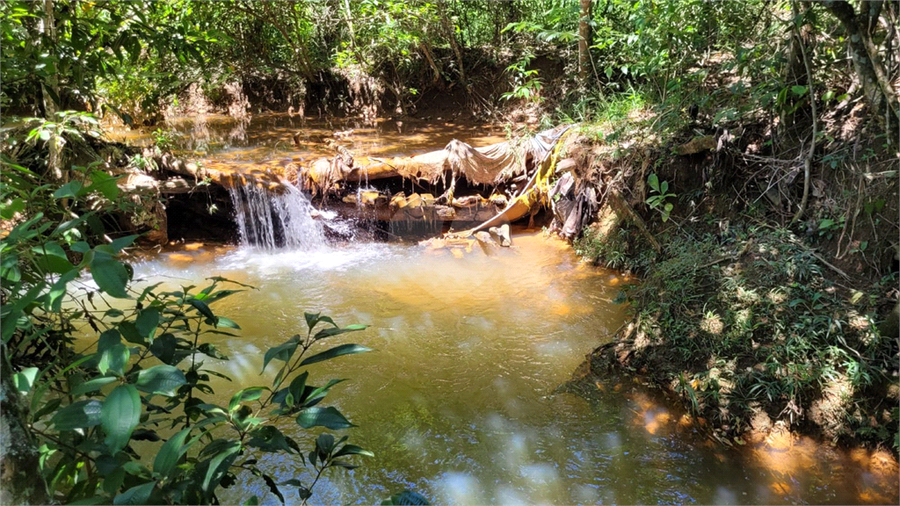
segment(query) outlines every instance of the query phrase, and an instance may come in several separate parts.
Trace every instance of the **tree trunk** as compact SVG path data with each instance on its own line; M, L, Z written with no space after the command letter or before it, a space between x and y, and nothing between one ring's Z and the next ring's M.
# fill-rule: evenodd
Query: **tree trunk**
M590 60L590 47L592 44L592 38L590 22L592 11L592 0L580 0L579 38L578 48L579 54L579 77L583 82L587 80L589 74Z
M433 72L433 81L435 85L441 86L443 82L440 69L437 65L426 39L423 38L419 44L421 50Z
M879 16L881 11L880 2L874 2L870 4L863 3L863 9L857 14L851 4L845 0L830 0L825 3L826 8L839 19L847 31L849 47L853 63L867 99L870 105L878 115L887 107L889 114L894 117L895 125L900 116L900 107L896 93L892 86L871 35L874 28L878 23L878 19L870 19L870 13Z
M0 504L8 505L33 504L50 504L50 499L45 482L40 472L39 463L39 453L23 421L27 412L23 402L11 380L11 369L3 351L2 375L0 373Z
M806 3L791 2L792 14L789 22L791 26L790 38L785 75L785 81L788 86L798 85L803 87L808 81L808 75L805 68L803 54L813 50L810 46L812 28L807 19L806 15L809 8ZM786 132L793 128L798 110L788 114L788 103L781 112L781 120L779 124L779 131ZM795 25L797 17L801 17L802 21L798 30ZM801 99L790 94L791 104Z
M438 6L442 25L445 31L457 61L460 76L460 80L464 87L469 91L461 49L457 40L455 32L455 28L447 13L445 3L443 2L438 2Z
M59 120L56 114L59 110L59 104L55 101L59 100L60 95L57 75L53 74L47 78L43 86L47 89L43 91L45 118L53 123ZM48 143L48 169L55 179L59 180L63 179L61 154L63 140L59 131L52 135ZM57 35L53 0L44 0L43 5L44 10L43 31L46 37L50 42L50 48L45 48L46 52L52 53L57 51Z

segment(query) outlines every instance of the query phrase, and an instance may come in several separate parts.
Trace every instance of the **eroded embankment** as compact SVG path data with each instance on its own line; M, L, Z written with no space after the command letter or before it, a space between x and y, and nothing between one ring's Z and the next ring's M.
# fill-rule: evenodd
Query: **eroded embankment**
M642 280L625 291L634 317L610 342L591 353L586 367L596 376L622 372L662 388L686 407L715 440L732 446L782 432L812 435L851 445L861 444L896 450L898 429L898 344L896 321L889 316L896 303L895 225L879 222L879 211L836 209L834 199L840 198L839 187L830 190L826 172L816 183L819 189L805 220L792 229L786 226L789 216L775 199L764 198L767 188L748 176L760 170L741 157L753 143L720 133L695 151L697 140L654 150L635 150L633 158L617 160L595 145L593 166L615 165L619 170L609 171L597 219L574 245L583 256L608 266L640 273ZM894 180L871 181L859 199L885 204L886 198L897 194ZM895 204L887 200L886 214L896 213Z

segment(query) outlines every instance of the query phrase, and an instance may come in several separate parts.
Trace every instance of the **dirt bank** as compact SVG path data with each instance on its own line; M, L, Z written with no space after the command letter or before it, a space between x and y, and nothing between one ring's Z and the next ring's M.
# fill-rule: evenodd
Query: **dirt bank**
M601 203L594 221L574 246L588 260L639 274L641 281L623 291L621 300L630 302L634 318L588 357L586 367L595 376L624 372L662 389L686 407L722 443L733 445L776 429L820 437L842 444L880 447L896 453L898 445L898 340L895 315L897 300L897 174L883 175L891 156L870 146L871 155L863 166L839 145L819 157L841 156L836 167L824 166L814 172L810 202L801 220L791 225L802 185L781 185L786 177L799 175L787 162L790 151L776 154L763 148L767 139L763 125L746 124L706 131L687 131L666 142L634 142L626 155L606 143L591 141L589 133L569 156L579 160L579 177L595 187Z

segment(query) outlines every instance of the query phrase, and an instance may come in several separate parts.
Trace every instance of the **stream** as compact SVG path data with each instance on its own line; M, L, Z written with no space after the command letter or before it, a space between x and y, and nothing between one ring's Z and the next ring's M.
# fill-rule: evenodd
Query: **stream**
M146 284L164 282L163 287L205 286L207 277L220 276L257 287L218 302L212 309L242 326L239 337L215 336L213 342L233 360L212 365L235 379L212 384L224 403L241 387L269 384L273 370L260 377L263 353L305 329L303 311L324 312L342 326L360 322L371 326L367 330L338 337L329 344L358 343L376 350L310 366L310 381L319 385L332 378L349 379L333 389L324 404L337 406L357 427L340 433L376 454L354 471L328 473L315 487L312 504L374 504L406 488L422 494L434 504L609 503L786 504L898 503L897 464L882 452L842 451L803 438L788 445L773 442L728 449L700 435L688 417L633 381L613 378L597 384L597 394L588 398L557 392L594 348L608 341L627 318L627 308L613 302L629 278L581 263L568 244L534 230L514 229L512 248L430 249L416 244L357 241L333 244L315 236L321 232L294 216L290 230L306 235L303 241L279 247L260 238L277 232L254 228L261 218L247 209L242 213L244 245L181 244L134 263L135 278ZM280 158L308 160L323 153L292 143L293 133L305 127L308 139L320 139L346 126L308 120L305 126L285 115L270 115L240 127L244 132L228 136L237 126L224 120L206 124L206 138L192 120L178 123L205 164L249 164ZM380 154L411 154L440 148L453 136L477 146L504 140L501 130L451 124L396 124L387 121L372 129L354 128L354 149ZM240 475L238 483L221 496L223 503L238 503L255 494L266 504L278 504L262 480ZM307 474L299 462L288 456L268 456L261 462L279 482ZM288 419L282 428L308 449L313 441ZM260 213L289 214L304 205L284 205ZM287 501L297 503L297 493L284 486Z

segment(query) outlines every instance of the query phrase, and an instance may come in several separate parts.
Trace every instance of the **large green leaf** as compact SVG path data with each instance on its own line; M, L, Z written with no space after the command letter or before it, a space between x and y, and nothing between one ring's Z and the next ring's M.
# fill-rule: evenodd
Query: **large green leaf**
M62 431L86 428L95 426L101 424L101 415L102 403L97 400L84 400L69 405L57 411L51 420L57 430Z
M72 281L78 277L80 273L77 268L65 273L57 279L48 292L45 297L44 308L53 312L57 312L61 311L63 299L68 293L67 287L68 283Z
M266 389L265 387L248 387L237 392L232 398L229 404L229 411L234 411L243 401L249 401L258 400Z
M346 355L362 353L372 351L372 349L361 345L353 344L343 344L312 356L308 357L301 362L299 366L303 366L327 360L341 356Z
M162 445L154 461L153 468L153 472L166 479L178 463L181 458L195 440L187 444L184 443L193 428L189 427L178 432Z
M117 380L116 376L105 376L103 377L95 378L80 384L73 389L71 393L73 396L77 396L93 392L100 390L103 386L107 385Z
M107 435L105 442L111 454L115 454L127 445L134 429L140 421L141 409L141 401L137 390L133 385L125 384L117 387L109 394L103 403L101 412L102 426Z
M57 199L66 198L75 198L81 196L83 193L83 184L79 181L72 181L62 186L53 193L53 197Z
M152 341L153 335L159 323L160 314L158 309L151 307L141 311L135 322L135 326L137 331L141 337L146 338Z
M111 296L118 298L128 298L126 287L129 280L129 275L124 265L109 254L105 252L95 250L90 265L91 274L100 289Z
M137 389L147 393L169 396L175 395L178 388L186 383L186 379L183 372L179 369L171 365L161 364L142 371L138 374L138 378L136 384Z
M115 201L119 194L119 190L117 183L118 177L112 176L100 170L94 170L90 175L92 182L89 188L90 191L96 191L102 193L105 197L111 201Z
M157 482L149 482L144 484L133 487L114 497L113 502L114 505L138 505L147 504Z
M303 428L308 429L316 426L320 426L335 430L350 428L356 426L351 423L334 407L311 407L303 410L296 419L297 423Z
M265 451L273 452L282 451L292 453L293 451L287 439L281 431L276 427L269 425L255 429L250 432L251 439L247 442L248 446L255 447Z
M39 371L38 367L29 367L17 373L13 376L13 382L20 394L26 395L30 392Z
M192 298L187 301L190 305L196 309L202 314L214 322L217 320L214 314L206 303L196 298Z
M149 348L152 354L165 364L172 365L176 364L176 339L174 335L170 333L165 333L155 339Z
M269 349L264 356L264 363L262 369L263 372L272 359L277 359L286 363L290 359L296 350L298 345L299 336L295 336L285 343L274 348Z
M230 441L209 461L209 465L201 487L203 491L208 492L214 490L236 457L242 446L240 442L236 441Z
M97 368L104 375L108 371L112 371L119 375L122 375L130 357L130 350L123 343L117 343L109 349L102 352Z

